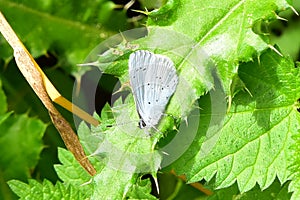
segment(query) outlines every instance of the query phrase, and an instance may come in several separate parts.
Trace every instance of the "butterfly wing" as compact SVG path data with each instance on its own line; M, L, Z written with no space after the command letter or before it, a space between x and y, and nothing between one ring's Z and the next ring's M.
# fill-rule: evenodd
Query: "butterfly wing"
M140 122L140 128L147 127L152 127L156 125L159 121L171 96L172 96L175 90L178 83L178 77L173 62L167 57L160 55L154 54L148 51L141 50L135 52L130 55L129 62L129 71L130 81L136 105L137 110L141 118L142 126Z

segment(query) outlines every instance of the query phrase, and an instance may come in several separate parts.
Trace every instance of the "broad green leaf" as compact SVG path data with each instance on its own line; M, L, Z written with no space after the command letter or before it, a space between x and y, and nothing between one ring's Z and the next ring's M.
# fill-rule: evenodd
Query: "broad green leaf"
M79 200L83 199L87 199L89 197L85 195L87 194L82 193L75 187L71 185L61 184L63 183L58 182L54 185L49 181L45 179L42 184L37 181L32 179L30 179L28 184L26 184L20 181L16 180L12 180L8 182L9 185L15 193L19 196L21 200L30 199L36 199L47 200L49 199L53 200L70 199Z
M42 184L36 181L30 179L28 184L22 182L17 180L12 180L8 182L9 185L14 192L22 199L63 199L61 198L70 199L84 199L90 197L93 192L93 184L94 183L90 182L92 177L86 172L74 157L71 152L63 149L59 148L58 155L59 153L59 158L62 164L53 166L57 172L59 177L64 183L58 181L54 186L50 181L44 179Z
M217 78L225 94L219 97L219 101L224 101L226 96L232 96L237 95L228 114L222 107L219 113L211 113L214 104L209 105L209 95L200 100L201 113L200 124L197 136L188 150L176 164L171 166L181 173L187 174L190 182L203 179L210 180L217 171L216 182L217 188L227 187L237 181L239 188L242 192L250 190L258 182L261 188L266 188L273 182L276 174L281 182L287 181L291 171L286 169L289 163L284 156L289 153L289 147L292 143L290 135L295 133L295 127L298 123L294 105L299 92L296 88L300 84L296 80L298 73L293 67L292 62L287 58L283 59L271 51L260 56L268 47L268 38L254 33L253 27L257 21L262 20L268 21L276 19L276 12L290 7L286 1L268 2L245 1L209 2L183 1L169 1L164 7L149 14L148 28L149 32L148 36L129 43L136 48L126 48L126 43L121 44L103 53L95 64L103 71L118 76L124 82L128 79L127 70L129 53L137 49L150 49L157 53L165 54L171 57L177 68L180 77L188 82L191 89L179 85L166 111L179 116L185 116L193 107L193 103L200 96L212 88L213 70L207 65L203 65L207 73L202 74L185 61L193 58L193 50L197 47L205 52L216 64ZM128 143L114 127L105 134L109 137L116 137L115 144L121 146ZM184 46L181 50L183 59L177 57L168 51ZM187 39L182 40L177 37L172 37L172 33L181 34ZM126 122L132 116L129 114L121 120L121 124ZM249 93L242 93L242 87L246 87ZM252 63L254 55L260 60ZM273 89L280 83L283 88ZM105 140L107 136L101 136L100 141ZM246 62L244 64L239 67L239 62ZM208 58L203 55L199 60ZM211 118L215 114L220 117ZM279 69L284 71L276 73ZM257 73L263 70L263 74ZM278 75L276 79L271 77ZM266 154L268 159L263 158ZM131 107L135 108L132 102ZM288 121L289 126L285 127ZM170 34L165 34L168 30ZM293 73L289 73L292 69Z
M8 188L6 181L13 178L25 180L30 177L31 170L35 168L38 162L40 154L43 148L42 139L44 133L47 126L38 119L29 118L26 114L20 115L15 115L11 112L5 113L7 109L6 97L0 86L0 105L1 109L0 116L0 136L1 156L0 161L1 183L0 199L9 199L13 198L11 192Z
M34 57L46 54L49 51L55 54L59 55L59 63L65 67L69 67L70 71L75 74L78 70L76 64L81 63L91 49L105 38L113 33L126 28L126 21L125 12L114 10L114 4L108 0L77 2L79 1L68 0L63 2L56 0L42 1L20 1L2 0L0 3L1 10L17 34ZM0 56L6 60L13 56L6 53ZM4 52L12 52L10 48ZM2 36L0 42L4 44ZM23 22L26 18L26 23ZM4 47L8 47L6 44Z
M231 95L230 88L233 76L237 74L239 62L253 61L253 56L258 55L268 47L268 38L255 34L252 29L255 22L259 20L265 20L267 21L276 19L276 12L289 8L290 6L288 2L284 0L275 1L271 0L265 1L247 1L243 0L213 1L179 0L170 0L160 9L149 14L148 27L154 29L159 26L163 26L168 29L181 33L188 36L196 41L198 46L202 47L205 52L215 61L218 71L219 76L222 81L227 95Z
M75 159L71 153L63 149L59 149L59 158L62 163L61 165L56 165L55 168L57 171L59 176L65 183L57 182L54 187L49 181L45 180L41 184L34 180L29 180L29 185L16 180L12 180L8 182L12 190L22 199L59 199L63 198L72 199L82 199L86 198L97 199L121 199L126 197L131 198L138 198L140 197L148 199L157 199L150 195L151 189L151 184L149 180L141 180L138 178L138 174L123 172L119 170L114 170L108 166L101 169L97 169L99 173L93 178L89 176ZM83 129L88 129L88 126L82 124L80 129L84 131Z
M98 166L97 175L93 178L94 188L94 192L91 199L122 199L126 197L138 198L136 196L146 197L149 199L156 199L150 195L151 190L149 188L149 180L141 182L139 177L143 174L157 170L157 166L152 166L156 159L148 156L152 150L150 145L152 144L149 140L143 139L138 140L138 139L133 140L133 137L119 130L117 135L116 131L108 132L112 130L117 129L117 127L112 127L109 129L102 129L102 127L94 128L90 130L86 125L82 123L79 128L78 132L82 143L88 153L89 157L98 159L94 163L98 162Z
M299 154L300 148L299 150L300 144L300 129L298 129L298 134L295 135L293 139L295 140L295 142L291 149L293 153L293 154L291 158L292 164L290 168L290 169L292 172L292 181L290 185L289 186L289 191L292 191L293 193L291 198L292 200L296 200L300 198L300 175L299 166L300 168L299 161L300 159Z
M115 170L109 167L105 167L101 172L94 177L95 187L94 194L93 194L91 199L123 199L128 195L126 195L129 191L129 190L135 183L137 179L137 175L135 175L131 173L124 172L120 170ZM113 184L113 187L109 187L112 186Z
M62 164L56 165L54 166L57 173L60 179L64 182L72 185L82 192L88 196L90 196L92 192L92 185L88 183L91 179L92 177L83 168L74 157L71 152L61 148L59 148L58 151L58 155L59 159Z
M276 2L270 1L261 2L255 1L233 1L219 2L204 1L200 2L194 1L176 0L169 1L161 8L150 13L147 27L148 33L146 37L131 41L120 41L118 45L105 45L112 48L105 51L98 49L96 62L89 63L99 67L102 71L119 77L122 83L129 81L128 72L128 57L131 52L137 49L147 49L169 56L175 63L180 81L175 93L170 103L166 112L180 118L184 117L192 110L194 102L202 95L213 88L214 78L220 79L221 84L225 91L225 96L228 96L229 108L235 94L239 92L245 86L238 75L238 68L239 62L245 62L252 61L254 56L259 56L268 46L268 39L262 35L256 34L253 30L257 21L261 20L268 21L276 19L276 12L289 8L291 6L284 0ZM215 62L215 67L211 65L210 58ZM126 39L126 32L124 38Z
M39 120L30 118L25 114L21 115L12 115L5 119L0 125L1 134L0 137L1 155L2 155L0 160L1 164L1 171L3 172L6 179L16 178L20 178L25 179L30 177L30 170L34 168L37 163L41 152L43 148L42 139L46 126Z
M260 57L260 62L242 64L239 70L239 75L253 96L241 92L236 96L230 111L219 123L219 128L217 131L213 126L209 128L207 122L212 119L211 107L207 102L207 98L200 99L200 105L202 109L200 123L197 135L193 143L185 154L172 166L178 174L185 173L191 183L203 179L210 180L216 173L216 188L222 188L231 186L236 180L241 192L247 191L254 187L257 182L262 189L267 188L274 180L276 175L282 184L289 179L290 171L288 168L291 163L289 159L291 155L290 147L293 143L292 136L298 132L300 116L296 109L296 102L300 95L299 68L294 68L293 63L289 57L284 58L269 50ZM208 134L215 135L214 143L208 138ZM207 140L202 143L203 133L206 134Z

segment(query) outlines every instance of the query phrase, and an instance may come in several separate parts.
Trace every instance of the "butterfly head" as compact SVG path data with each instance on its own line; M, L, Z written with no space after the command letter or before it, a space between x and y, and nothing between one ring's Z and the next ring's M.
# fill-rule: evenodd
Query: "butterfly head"
M147 126L143 119L140 119L139 124L138 124L140 129L143 129Z

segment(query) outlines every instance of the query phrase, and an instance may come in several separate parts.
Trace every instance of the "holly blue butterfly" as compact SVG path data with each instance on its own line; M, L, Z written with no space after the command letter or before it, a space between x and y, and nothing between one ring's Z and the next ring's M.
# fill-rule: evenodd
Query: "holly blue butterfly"
M140 129L146 128L153 127L157 125L162 115L169 100L175 91L178 83L178 78L174 64L171 59L163 55L155 54L145 50L139 50L132 53L129 58L129 75L136 108L140 118L139 125Z

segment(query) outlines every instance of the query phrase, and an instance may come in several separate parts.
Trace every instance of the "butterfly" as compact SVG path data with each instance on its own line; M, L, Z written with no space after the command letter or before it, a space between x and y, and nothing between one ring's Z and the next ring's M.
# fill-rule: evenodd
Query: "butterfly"
M143 50L139 50L130 54L129 59L129 73L130 83L132 90L137 111L140 118L139 125L141 129L145 128L154 127L157 125L171 97L175 91L178 83L178 78L174 64L171 59L165 56L153 53L149 51Z

